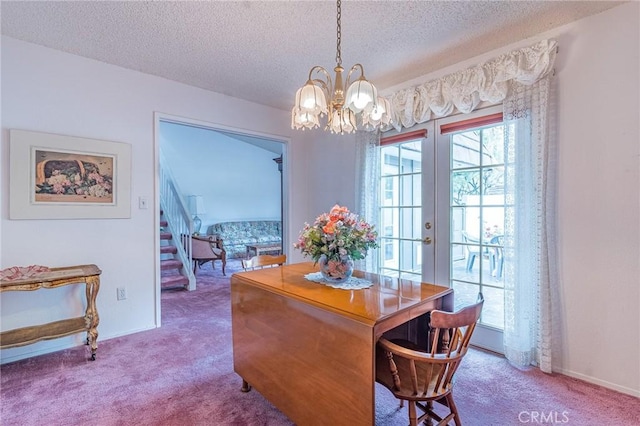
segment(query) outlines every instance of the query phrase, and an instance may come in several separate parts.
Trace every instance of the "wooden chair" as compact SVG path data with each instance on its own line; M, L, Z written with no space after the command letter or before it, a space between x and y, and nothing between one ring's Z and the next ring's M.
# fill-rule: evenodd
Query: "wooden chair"
M222 271L224 276L226 276L225 268L226 266L226 252L224 248L222 248L222 242L214 236L191 236L192 248L193 270L195 276L196 272L197 266L201 266L207 262L211 261L213 267L215 270L215 260L222 260Z
M409 342L389 341L383 337L379 339L376 351L376 380L392 392L401 402L408 401L410 426L415 426L425 420L432 419L439 421L438 425L446 425L452 420L459 426L461 422L452 394L454 375L467 351L470 339L481 312L484 300L480 293L477 302L454 313L435 311L431 312L430 326L432 338L430 351L423 350ZM433 401L440 403L449 408L449 414L442 418L433 411ZM425 413L418 417L416 407L420 408ZM441 352L436 349L443 348Z
M242 259L242 265L245 271L260 269L268 267L282 266L286 261L286 256L285 254L277 256L267 255L263 255L255 256L249 259Z

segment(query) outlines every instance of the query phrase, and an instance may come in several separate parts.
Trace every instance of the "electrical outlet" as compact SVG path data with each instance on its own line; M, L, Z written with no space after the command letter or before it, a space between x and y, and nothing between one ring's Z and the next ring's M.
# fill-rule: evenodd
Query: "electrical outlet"
M124 287L121 287L117 288L117 300L124 300L127 298L126 294L126 290Z

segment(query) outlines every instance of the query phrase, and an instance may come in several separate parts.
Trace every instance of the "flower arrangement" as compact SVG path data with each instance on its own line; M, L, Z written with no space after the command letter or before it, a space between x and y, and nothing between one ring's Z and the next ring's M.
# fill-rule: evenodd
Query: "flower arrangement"
M298 241L294 244L294 248L299 249L305 256L309 256L317 263L323 254L330 261L339 261L348 255L354 260L364 259L369 249L378 247L377 240L377 233L372 226L355 214L350 212L347 208L336 204L329 213L324 213L317 217L313 225L306 223L299 236Z
M42 184L36 184L36 193L43 194L72 195L81 195L101 198L112 196L112 182L111 177L105 175L101 175L97 166L91 163L83 162L86 174L82 175L77 167L70 167L62 169L54 169L50 177L46 178Z

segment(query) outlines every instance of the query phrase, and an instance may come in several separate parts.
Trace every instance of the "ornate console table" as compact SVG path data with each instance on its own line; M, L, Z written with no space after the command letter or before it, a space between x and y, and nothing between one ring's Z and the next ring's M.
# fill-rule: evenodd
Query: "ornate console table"
M34 291L34 290L55 288L67 285L86 283L86 298L87 306L84 316L10 330L0 333L0 348L7 348L21 346L45 340L66 336L80 332L87 331L87 342L91 347L91 359L95 361L96 355L99 317L96 306L96 299L100 284L99 276L102 271L95 265L82 265L73 267L53 268L46 272L42 272L31 277L0 281L0 292L11 291Z

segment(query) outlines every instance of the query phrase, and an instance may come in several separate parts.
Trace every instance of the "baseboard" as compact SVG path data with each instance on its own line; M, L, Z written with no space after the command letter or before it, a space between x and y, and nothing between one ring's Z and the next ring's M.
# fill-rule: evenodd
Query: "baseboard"
M640 390L618 385L607 381L594 378L583 374L568 370L564 369L559 369L554 367L553 372L565 375L574 378L609 389L622 393L636 397L640 397Z
M501 358L505 358L504 354L495 350L472 343L470 343L469 347L473 348L473 349L493 355Z
M80 344L58 344L60 345L47 346L47 347L20 353L15 355L7 356L2 356L0 359L0 364L4 364L9 363L50 353L56 352L74 347L81 346Z
M629 395L636 397L640 397L640 390L630 388L622 386L606 381L598 379L568 370L558 368L554 366L553 369L553 373L561 374L570 377L589 383ZM504 355L491 349L473 344L469 345L477 350L493 354L500 357L504 357Z
M51 344L53 339L41 341L51 343L45 347L31 350L8 356L1 355L2 351L8 351L16 348L7 348L0 351L0 365L38 356L78 347L85 345L85 336L65 336L62 338L78 338L81 340L65 343ZM157 328L155 325L154 326L148 327L104 337L100 336L98 340L98 349L97 354L99 358L99 350L100 343L114 338L121 337L137 333L151 330ZM17 348L24 348L29 345L25 345Z

